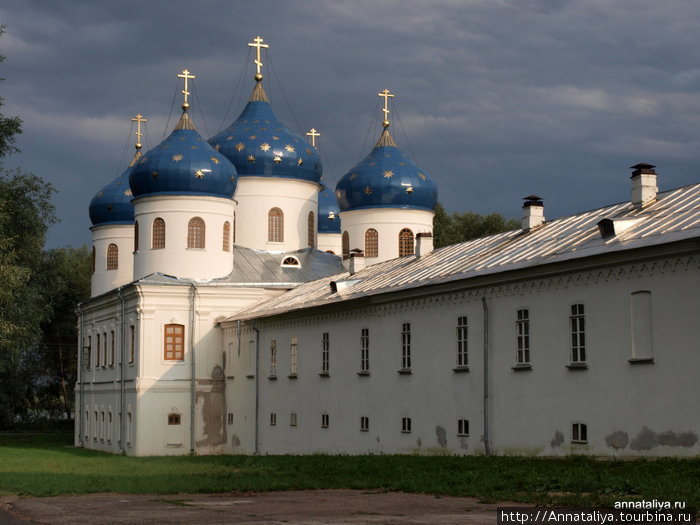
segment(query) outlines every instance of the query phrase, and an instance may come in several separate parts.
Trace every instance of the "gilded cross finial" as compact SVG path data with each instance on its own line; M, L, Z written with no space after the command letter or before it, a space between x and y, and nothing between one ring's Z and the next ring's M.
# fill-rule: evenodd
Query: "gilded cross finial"
M257 69L255 77L256 81L260 82L262 80L263 76L261 72L261 69L263 65L261 61L261 48L269 48L269 44L263 44L263 40L260 36L256 36L253 43L248 43L248 47L255 47L257 50L257 56L255 62Z
M378 93L378 96L384 98L384 106L383 110L384 114L383 127L388 128L390 124L388 119L388 115L390 112L388 108L388 98L394 98L395 95L391 94L388 89L384 89L381 93Z
M310 132L307 132L306 134L307 136L311 136L312 140L312 146L315 147L315 138L320 136L320 135L315 128L311 128Z
M143 134L141 132L141 123L147 122L147 119L143 118L142 114L137 114L136 118L131 119L132 122L137 122L137 129L136 133L137 138L136 149L140 150L142 146L140 138Z
M197 78L193 75L190 75L190 72L186 69L182 71L182 74L178 74L178 78L184 78L184 90L181 91L184 95L184 102L182 108L185 112L189 107L188 103L187 98L190 93L187 88L188 88L188 79L192 79Z

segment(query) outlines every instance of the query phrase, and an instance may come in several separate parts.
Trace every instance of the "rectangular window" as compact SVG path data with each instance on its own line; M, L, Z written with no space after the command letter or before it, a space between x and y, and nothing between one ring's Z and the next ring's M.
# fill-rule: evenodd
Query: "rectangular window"
M100 366L100 354L101 350L100 345L100 333L96 334L96 362L95 366L98 367Z
M115 362L115 335L114 331L111 331L110 346L110 366L114 366Z
M403 323L402 328L401 338L402 344L402 359L401 363L402 369L411 369L411 327L410 323Z
M411 418L407 417L403 417L402 420L402 425L401 429L402 433L410 433L411 431Z
M290 375L295 376L297 375L298 346L298 342L297 337L292 337L290 345Z
M164 360L184 360L184 325L174 324L169 324L165 325L164 344Z
M105 433L105 412L101 410L100 436L100 441L104 441Z
M322 428L328 428L329 426L329 415L327 414L322 414L322 418L321 425Z
M130 328L130 344L129 363L134 363L135 361L135 326L131 325Z
M369 372L369 331L366 327L361 330L361 366L360 368L361 372Z
M276 413L270 413L270 425L275 427L277 419L276 417Z
M322 335L322 372L327 373L329 372L329 333L325 331Z
M180 425L181 423L181 415L179 414L169 414L168 417L168 425Z
M586 363L586 357L585 328L584 305L582 304L575 304L571 306L570 326L571 330L571 363Z
M110 410L108 414L107 440L110 444L112 440L111 438L113 431L113 414L111 410Z
M517 364L530 364L530 335L529 314L529 310L525 309L517 310L517 319L516 323L517 333L517 353L516 360Z
M103 332L103 355L102 366L105 367L107 366L108 340L106 331L104 334Z
M587 425L582 423L574 423L572 426L572 443L587 443Z
M233 413L228 413L227 416L227 423L230 425L232 425L234 420Z
M458 422L458 428L457 435L460 436L468 436L469 434L469 421L466 419L459 419Z
M363 432L368 432L369 430L369 418L366 416L362 416L361 419L360 430Z
M457 331L457 366L461 367L468 366L468 348L467 344L468 336L468 329L467 322L468 320L466 316L458 316Z
M86 352L84 352L85 367L88 369L91 367L92 353L92 337L88 335L87 340L87 347Z
M273 339L270 344L270 377L276 377L277 355L277 340Z
M290 416L290 426L297 426L297 414L295 413L291 413Z
M632 361L638 361L642 360L651 361L653 358L653 334L652 330L653 324L651 294L649 291L637 291L630 294L631 306L631 323L632 345Z

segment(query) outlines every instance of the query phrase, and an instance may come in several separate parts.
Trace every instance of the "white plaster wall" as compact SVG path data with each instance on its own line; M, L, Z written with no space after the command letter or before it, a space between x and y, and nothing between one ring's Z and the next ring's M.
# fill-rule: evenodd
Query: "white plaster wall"
M236 213L236 244L253 249L272 251L290 251L306 248L308 244L308 212L314 212L314 228L317 229L318 200L319 183L296 180L246 176L238 179L235 197L237 202ZM284 242L268 242L268 211L275 207L280 208L284 215Z
M143 197L134 200L135 219L139 224L139 250L134 256L134 264L133 279L136 280L156 272L183 278L208 279L224 277L232 271L233 265L232 251L223 251L223 225L227 220L233 229L234 200L229 199L204 196L175 196L168 195ZM201 217L205 223L205 249L187 249L188 222L195 217ZM152 234L153 222L157 217L165 220L166 230L165 249L152 249Z
M375 208L340 212L342 230L348 232L351 250L357 248L365 251L365 233L367 229L374 228L378 233L378 258L365 257L366 264L368 265L399 257L399 232L404 228L409 228L413 231L415 247L415 235L422 232L433 233L433 211L392 208Z
M336 233L319 233L317 236L317 246L318 250L325 251L329 251L336 255L341 256L342 254L342 234Z
M92 232L93 246L95 250L95 270L91 278L91 296L94 297L128 283L132 282L133 270L134 225L105 225L91 228ZM108 246L113 243L118 246L118 270L107 270L107 252Z

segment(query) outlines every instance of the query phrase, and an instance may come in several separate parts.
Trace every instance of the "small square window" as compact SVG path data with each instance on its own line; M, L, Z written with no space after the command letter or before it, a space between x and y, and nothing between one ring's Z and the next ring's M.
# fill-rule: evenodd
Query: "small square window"
M361 419L361 425L360 430L364 432L370 431L369 430L369 418L366 416L362 416Z
M322 414L322 418L321 425L322 428L328 428L329 426L329 415L327 414Z
M407 417L403 417L402 420L402 433L410 433L411 431L411 418Z
M574 423L572 426L572 443L587 443L587 425L583 423Z
M179 414L169 414L168 417L168 425L180 425L181 423L181 415Z
M458 422L458 430L457 435L460 436L468 436L469 434L469 421L466 419L459 419Z

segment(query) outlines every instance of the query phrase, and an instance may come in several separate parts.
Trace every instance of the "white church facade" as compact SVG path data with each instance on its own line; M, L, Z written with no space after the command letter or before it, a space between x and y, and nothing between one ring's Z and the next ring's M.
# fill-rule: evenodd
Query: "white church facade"
M333 190L323 183L317 149L278 120L261 85L261 39L256 38L256 84L247 106L233 124L207 141L199 135L190 119L186 70L183 115L168 139L142 155L140 142L128 170L97 193L90 206L93 237L92 297L79 306L79 378L76 387L75 445L129 455L201 454L370 453L687 456L700 454L697 372L700 367L700 349L694 334L700 314L700 184L659 193L654 165L633 166L631 200L548 222L541 199L533 195L526 200L520 229L433 250L432 221L438 186L427 174L397 148L389 132L388 91L384 90L384 131L370 154L344 175Z

